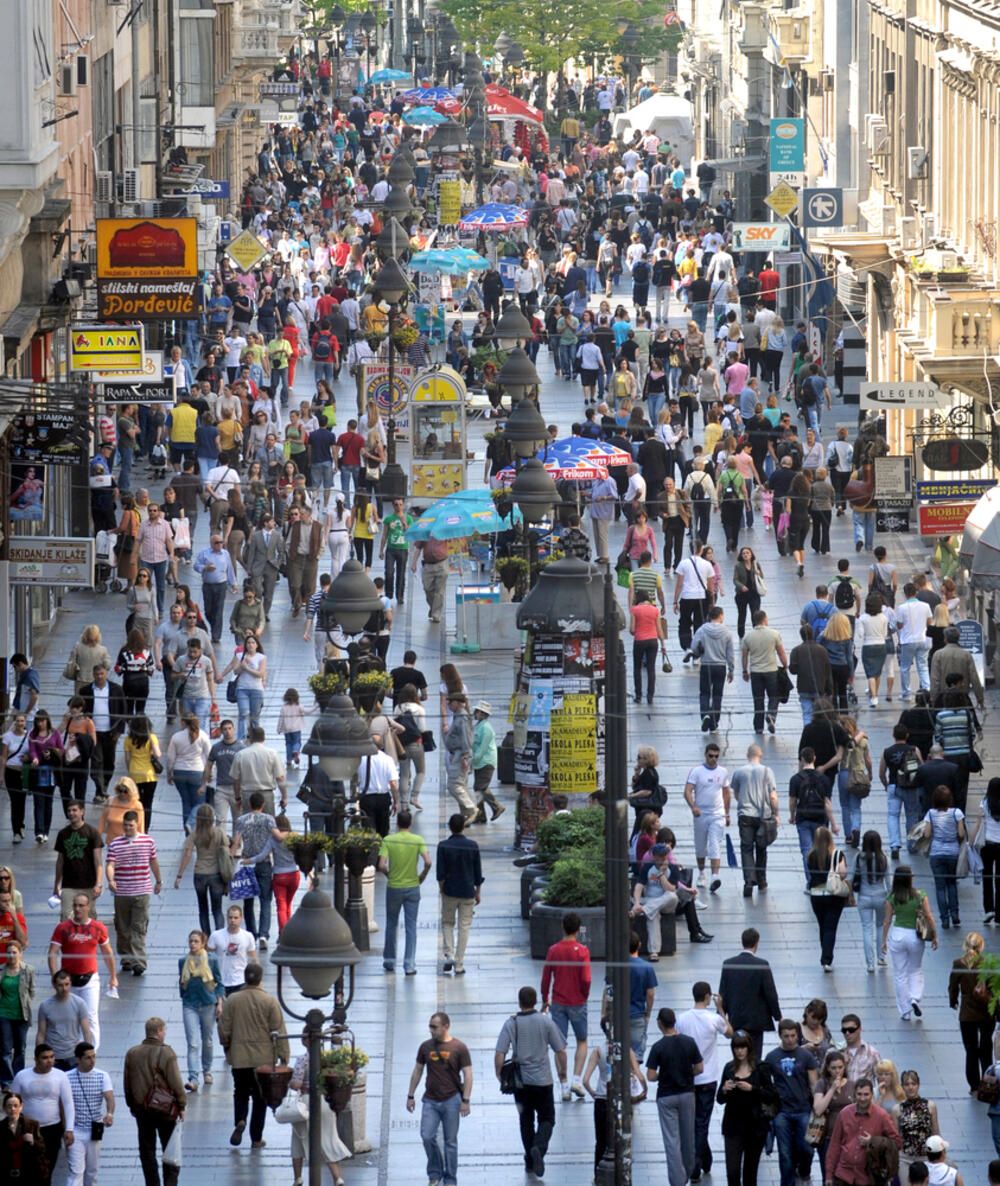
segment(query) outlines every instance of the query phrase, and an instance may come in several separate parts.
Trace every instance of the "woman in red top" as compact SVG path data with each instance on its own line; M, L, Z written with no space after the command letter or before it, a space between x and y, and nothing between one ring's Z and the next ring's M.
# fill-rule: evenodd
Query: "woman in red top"
M642 670L645 665L647 675L647 704L652 704L655 690L655 669L657 646L665 654L665 630L659 610L650 600L649 591L639 590L635 596L635 602L630 611L631 618L630 631L633 636L633 671L635 695L635 703L642 703Z
M655 562L658 558L657 546L654 528L648 524L648 517L645 510L640 510L636 515L634 524L630 525L626 534L623 549L628 557L633 571L640 566L639 562L641 554L648 550Z
M290 343L291 351L288 364L288 383L290 389L294 387L296 363L303 353L303 348L300 343L301 334L293 319L288 316L281 335Z

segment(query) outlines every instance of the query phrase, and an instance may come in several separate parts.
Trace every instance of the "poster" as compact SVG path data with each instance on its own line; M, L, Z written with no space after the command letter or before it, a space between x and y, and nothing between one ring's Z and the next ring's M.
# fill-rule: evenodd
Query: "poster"
M528 661L532 675L562 675L564 663L563 652L563 639L559 636L530 636L530 653L528 657Z
M88 427L73 414L39 413L28 412L17 417L14 422L11 438L11 457L18 461L67 465L73 465L83 460L83 449L89 442Z
M439 199L438 220L440 226L452 226L459 222L461 215L461 183L457 180L440 180L438 195Z
M546 735L540 731L528 729L526 732L523 746L515 749L515 779L517 784L521 786L546 787L548 779L548 748Z
M529 686L527 728L548 731L553 704L554 691L550 680L544 680L532 679Z
M589 637L566 640L563 645L563 673L567 676L574 676L593 679L595 662L592 652L592 643Z
M563 697L561 709L552 712L549 751L549 785L551 793L588 794L597 789L596 717L596 697L592 694L568 694Z
M44 467L19 463L13 463L10 468L11 472L9 501L10 509L10 518L12 522L41 522L44 517Z
M513 696L510 715L513 732L513 742L515 750L523 748L526 742L528 716L530 703L530 698L527 693L519 692Z
M415 499L432 498L441 498L464 488L464 463L459 462L414 462L412 468L412 482L411 497Z

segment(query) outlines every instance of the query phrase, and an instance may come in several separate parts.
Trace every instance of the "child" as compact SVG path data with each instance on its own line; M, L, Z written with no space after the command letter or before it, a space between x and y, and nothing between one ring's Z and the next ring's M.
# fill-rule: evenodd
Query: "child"
M282 707L279 714L277 733L285 735L286 762L289 767L298 768L305 712L300 704L298 692L294 687L289 687L284 694Z
M190 562L192 554L192 547L190 522L186 517L185 509L180 506L171 522L174 540L174 552L169 567L169 575L172 583L176 586L178 575L178 558L186 564Z

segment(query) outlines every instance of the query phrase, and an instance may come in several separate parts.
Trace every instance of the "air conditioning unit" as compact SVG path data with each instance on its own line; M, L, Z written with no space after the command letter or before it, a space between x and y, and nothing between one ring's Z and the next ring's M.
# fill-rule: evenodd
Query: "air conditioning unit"
M928 150L922 146L907 146L907 177L911 180L920 180L927 178L929 155Z
M147 218L157 218L162 216L162 204L158 201L142 201L135 204L136 217Z
M889 130L885 119L882 115L868 114L865 118L865 141L869 154L873 156L882 156L888 154L890 146Z
M74 96L77 92L77 76L75 60L59 66L57 78L58 86L58 92L60 96Z
M900 218L900 239L901 245L904 250L914 249L920 246L917 229L916 218L911 216Z
M125 168L122 174L122 194L121 199L123 203L131 205L137 203L140 199L141 179L140 170L133 168Z
M938 221L936 215L927 213L923 215L921 228L922 246L926 249L938 236Z
M95 189L94 198L95 202L107 204L113 202L114 198L113 189L113 174L109 171L99 171L95 173Z

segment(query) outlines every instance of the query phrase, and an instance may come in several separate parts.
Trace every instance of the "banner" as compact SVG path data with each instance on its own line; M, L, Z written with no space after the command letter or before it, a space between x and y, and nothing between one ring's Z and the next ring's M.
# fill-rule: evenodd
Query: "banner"
M438 186L439 207L438 212L438 224L444 226L452 226L459 222L461 215L461 183L457 180L441 180Z
M193 218L177 219L96 219L98 314L103 319L138 321L197 318L199 314L197 303L198 265L197 220Z
M734 223L731 250L736 251L790 251L790 228L788 222L756 222L754 223Z
M597 761L595 731L596 709L596 697L592 694L565 694L562 699L562 707L551 712L549 787L552 793L589 794L597 789Z
M919 528L921 536L945 536L962 532L967 518L974 508L975 503L953 503L951 504L942 504L920 505L919 510Z
M44 518L44 494L45 472L44 467L27 464L12 464L10 468L9 517L12 522L41 522Z

